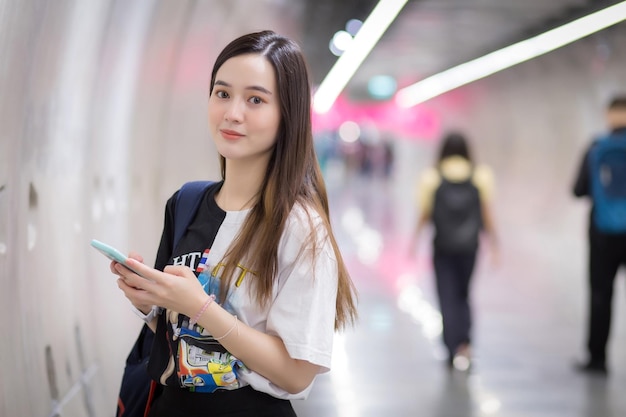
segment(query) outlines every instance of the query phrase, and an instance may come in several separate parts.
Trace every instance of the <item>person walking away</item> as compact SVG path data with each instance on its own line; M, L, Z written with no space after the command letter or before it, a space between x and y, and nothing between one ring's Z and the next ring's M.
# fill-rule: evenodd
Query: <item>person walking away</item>
M443 341L447 349L449 367L464 371L470 369L471 359L471 335L472 317L469 297L471 277L473 273L479 246L480 236L483 232L488 235L494 263L497 259L497 239L490 202L493 192L493 174L489 167L482 165L475 165L471 156L467 138L460 132L451 132L443 137L436 166L425 171L420 177L418 189L419 216L410 247L411 254L415 255L418 241L427 225L434 225L433 258L437 292L443 323Z
M588 271L589 287L587 337L587 359L575 364L575 369L582 372L606 375L608 371L607 362L607 347L610 331L614 282L620 266L626 266L626 95L618 95L611 100L606 111L606 116L609 133L594 140L585 153L579 166L578 173L573 189L573 194L577 197L591 198L588 231Z

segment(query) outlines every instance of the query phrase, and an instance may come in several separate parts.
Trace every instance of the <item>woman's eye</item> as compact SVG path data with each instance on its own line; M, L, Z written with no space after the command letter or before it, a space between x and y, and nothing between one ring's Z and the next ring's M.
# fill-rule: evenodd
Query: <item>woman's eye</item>
M215 93L218 98L227 98L228 96L229 95L225 92L220 90Z
M250 101L254 104L261 104L263 102L262 99L256 96L252 97L251 96Z

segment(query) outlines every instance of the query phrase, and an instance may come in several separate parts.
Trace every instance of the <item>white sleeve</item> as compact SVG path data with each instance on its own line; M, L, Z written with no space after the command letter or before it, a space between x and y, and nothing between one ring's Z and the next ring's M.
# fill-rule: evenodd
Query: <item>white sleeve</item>
M320 373L330 371L334 332L338 276L337 262L334 252L319 218L314 215L311 223L303 211L296 208L288 220L278 250L278 268L274 291L274 297L267 311L264 332L281 338L290 356L295 359L307 361L320 367ZM258 390L282 399L307 399L314 381L300 393L290 394L255 372L244 368L240 370L240 378ZM317 224L318 240L314 248L307 238L312 223Z
M301 250L308 239L308 219L287 224L279 250L278 290L268 314L266 326L268 334L275 334L281 338L287 350L292 358L307 361L321 367L320 372L326 372L330 370L335 323L338 276L337 260L324 228L319 223L317 228L319 235L315 250L311 247Z
M135 314L141 318L144 322L149 323L160 313L160 307L153 305L149 313L145 314L135 307L136 306L131 305L131 309L135 312Z

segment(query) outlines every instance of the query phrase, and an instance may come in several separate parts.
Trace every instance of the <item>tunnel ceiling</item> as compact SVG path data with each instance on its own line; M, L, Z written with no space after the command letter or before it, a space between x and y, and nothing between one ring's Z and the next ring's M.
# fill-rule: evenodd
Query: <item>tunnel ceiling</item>
M386 32L347 86L347 93L355 99L365 98L367 82L373 75L392 75L397 81L400 88L440 71L563 24L591 12L621 2L599 0L410 0ZM372 0L305 0L302 17L303 45L311 70L314 84L320 83L337 58L328 49L329 42L335 32L344 28L347 21L352 18L365 20L378 1Z

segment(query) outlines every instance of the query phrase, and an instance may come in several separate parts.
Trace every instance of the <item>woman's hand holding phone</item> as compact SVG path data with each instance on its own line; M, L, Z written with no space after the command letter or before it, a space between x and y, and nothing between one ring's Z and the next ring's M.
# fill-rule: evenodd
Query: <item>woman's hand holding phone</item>
M123 253L111 246L93 238L90 245L96 249L112 261L109 266L111 272L119 277L118 280L126 280L130 274L141 277L132 267L128 266L128 259L133 259L143 264L143 257L135 252L130 252L128 256L124 255ZM131 301L136 308L145 314L151 310L152 305L137 304L131 300Z
M187 266L166 266L163 272L150 267L143 264L143 259L137 252L131 252L126 256L116 249L95 239L90 244L111 260L110 269L113 274L118 275L118 286L135 307L145 314L155 305L166 308L185 314L195 314L202 306L206 299L206 295L194 272Z
M115 274L122 276L118 281L118 285L129 299L136 307L157 305L190 316L196 314L202 307L206 300L206 294L193 271L188 266L166 266L163 272L145 265L133 257L129 257L124 265L111 264ZM136 273L131 272L128 268L132 268Z

